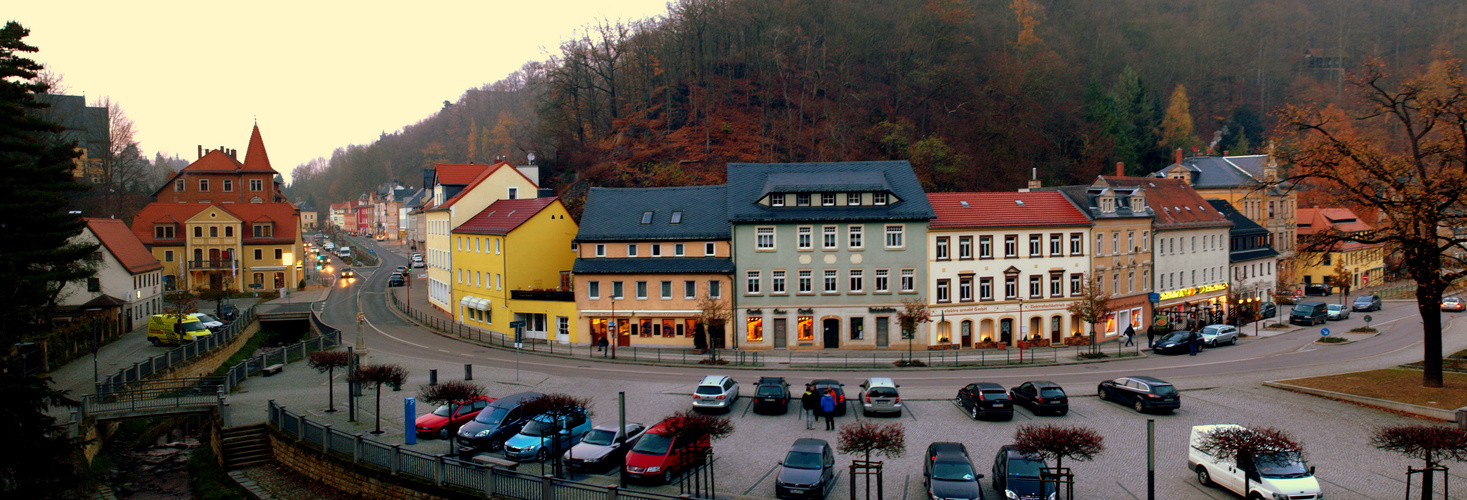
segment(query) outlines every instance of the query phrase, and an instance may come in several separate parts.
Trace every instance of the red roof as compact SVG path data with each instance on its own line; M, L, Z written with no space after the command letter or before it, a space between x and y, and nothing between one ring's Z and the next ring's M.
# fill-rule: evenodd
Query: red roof
M1309 235L1332 228L1345 232L1367 231L1375 228L1361 221L1352 210L1344 208L1298 208L1296 213L1297 217L1297 231L1299 235Z
M182 171L192 173L198 173L221 172L233 173L242 168L242 164L232 157L220 150L211 150L198 160L185 167Z
M254 238L248 225L241 228L243 244L293 243L296 239L297 209L289 203L233 204L193 203L174 203L156 202L145 206L133 220L132 232L145 246L158 244L175 245L181 244L188 236L183 233L182 223L211 206L215 206L248 224L265 221L273 222L272 238ZM159 242L154 241L154 224L180 224L176 239Z
M255 125L252 132L247 149L244 162L242 166L244 171L263 172L275 172L270 163L260 132L258 125Z
M1184 180L1147 177L1136 177L1100 176L1100 180L1113 187L1139 187L1143 189L1147 205L1155 214L1154 225L1159 229L1178 229L1186 227L1208 227L1231 226L1231 221L1208 202ZM1117 200L1118 205L1123 200Z
M455 232L482 234L505 235L512 231L545 208L558 201L558 197L546 197L529 199L501 200L495 202L453 230Z
M438 184L461 185L467 185L473 182L480 174L489 169L491 165L481 164L435 164L435 171L436 181Z
M446 200L433 208L439 209L445 209L453 205L464 196L469 193L486 179L503 168L507 168L523 178L533 186L537 185L517 169L507 162L500 161L487 167L464 188L452 197Z
M132 274L142 273L161 269L162 265L158 261L124 222L118 219L85 218L88 228L117 260Z
M936 216L930 223L931 228L974 228L1028 226L1059 226L1090 225L1089 218L1058 192L959 192L955 193L929 193L927 196Z

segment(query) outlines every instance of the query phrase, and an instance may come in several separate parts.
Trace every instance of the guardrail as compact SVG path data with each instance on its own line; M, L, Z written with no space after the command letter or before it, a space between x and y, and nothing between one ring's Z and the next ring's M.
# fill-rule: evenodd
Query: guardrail
M650 500L667 500L695 498L619 489L615 486L605 486L519 472L461 460L442 454L428 454L378 442L367 438L364 432L349 433L291 412L271 399L268 403L268 424L298 443L308 443L357 467L385 470L394 475L409 477L439 486L455 487L482 492L489 497L530 500L629 499Z
M240 313L236 320L220 328L218 332L193 342L188 343L123 369L104 378L96 384L95 394L104 394L121 390L131 384L176 365L182 364L195 357L229 343L256 319L256 307L252 305Z
M253 374L261 372L263 368L276 364L287 364L304 358L313 352L328 350L341 344L341 331L326 324L312 311L309 318L319 335L298 343L267 351L248 358L230 368L223 377L223 393L227 394L239 383Z
M116 391L104 394L83 395L78 416L82 419L112 416L120 418L168 414L188 413L218 410L222 412L225 402L224 391L220 385L201 384L190 387L156 387L143 389Z

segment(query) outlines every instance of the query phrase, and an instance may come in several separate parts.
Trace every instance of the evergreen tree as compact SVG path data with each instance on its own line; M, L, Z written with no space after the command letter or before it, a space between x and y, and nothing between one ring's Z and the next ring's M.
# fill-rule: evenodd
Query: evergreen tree
M0 345L9 346L46 331L60 292L65 283L87 278L93 274L87 259L98 246L72 244L67 240L80 233L83 223L67 212L66 193L82 189L71 177L72 162L78 155L74 145L52 140L61 128L41 119L36 94L48 91L48 86L36 78L41 65L20 55L38 50L22 41L30 32L13 20L0 29L0 227L9 240L0 246ZM8 373L0 373L0 419L12 427L6 453L0 455L0 490L7 497L54 497L77 484L80 476L75 466L67 460L79 445L47 412L49 407L67 402L63 394L49 387L49 380Z

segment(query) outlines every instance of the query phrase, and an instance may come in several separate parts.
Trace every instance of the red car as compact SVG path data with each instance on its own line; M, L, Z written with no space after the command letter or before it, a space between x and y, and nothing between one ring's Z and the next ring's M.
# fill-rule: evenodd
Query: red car
M475 418L479 412L493 402L496 398L481 396L479 398L468 403L455 405L449 404L441 405L432 412L418 417L415 421L416 432L421 436L433 436L439 439L447 439L455 433L465 423Z
M705 456L700 450L706 450L711 446L709 437L705 435L695 443L675 441L667 435L670 418L655 425L641 436L626 455L622 474L624 479L630 481L636 480L669 484L679 475L693 465L703 460Z

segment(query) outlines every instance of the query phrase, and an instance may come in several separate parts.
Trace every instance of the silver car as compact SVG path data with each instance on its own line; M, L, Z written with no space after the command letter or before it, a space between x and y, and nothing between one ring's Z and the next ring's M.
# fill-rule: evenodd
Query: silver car
M892 413L899 416L902 411L901 399L897 390L899 385L895 384L891 378L883 377L875 377L867 380L861 384L860 400L864 416L874 413Z
M598 425L585 435L582 440L565 453L564 458L571 467L578 470L596 471L619 468L627 452L646 429L644 425L639 423L627 423L621 436L616 433L617 424L604 424Z
M1204 327L1200 332L1204 344L1209 347L1215 347L1222 344L1235 345L1238 338L1238 331L1236 327L1228 325L1215 324Z
M1327 304L1327 314L1329 320L1340 320L1347 319L1350 313L1350 309L1343 305L1339 304Z
M731 411L733 405L739 397L739 390L738 383L727 376L710 375L703 378L695 390L693 404L693 409L722 409L726 411Z

